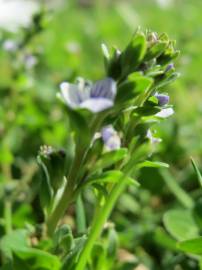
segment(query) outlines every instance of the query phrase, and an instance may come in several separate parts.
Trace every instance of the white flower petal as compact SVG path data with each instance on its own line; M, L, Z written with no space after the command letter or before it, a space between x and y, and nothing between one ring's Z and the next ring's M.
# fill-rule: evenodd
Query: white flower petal
M81 103L79 107L81 108L85 108L95 113L97 113L105 110L113 106L113 102L111 100L104 98L91 98L87 100L86 100Z
M162 109L161 111L154 115L161 118L166 118L174 114L174 110L171 108L164 108L166 109Z
M154 137L150 129L148 129L147 132L146 136L150 141L152 144L160 143L162 140L161 138Z
M90 98L90 96L92 84L86 81L82 78L78 78L78 86L80 99L80 103Z
M72 108L76 108L79 107L81 100L80 102L79 91L78 86L74 84L66 83L68 82L64 82L60 84L61 95L67 105Z

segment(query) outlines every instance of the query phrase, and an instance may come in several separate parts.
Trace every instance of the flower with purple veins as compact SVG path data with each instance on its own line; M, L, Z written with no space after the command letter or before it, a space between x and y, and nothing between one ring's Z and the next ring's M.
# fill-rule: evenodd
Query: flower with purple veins
M117 90L116 86L116 82L111 78L107 78L102 80L98 81L94 84L88 83L82 79L78 80L78 84L71 84L67 82L61 83L60 87L61 91L61 95L67 105L72 109L83 108L87 109L94 113L97 113L105 110L113 106Z
M113 127L113 126L110 125L103 128L102 128L101 132L101 136L103 141L105 145L108 150L115 150L120 148L121 146L121 141L119 136L117 132Z
M169 99L170 99L168 95L156 93L154 96L158 99L158 104L159 106L163 106L169 103Z

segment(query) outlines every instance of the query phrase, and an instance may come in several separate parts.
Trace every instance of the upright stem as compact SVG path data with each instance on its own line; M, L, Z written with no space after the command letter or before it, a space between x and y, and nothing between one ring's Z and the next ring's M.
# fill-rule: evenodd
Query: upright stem
M62 216L63 216L69 205L73 200L74 195L74 191L76 179L78 175L80 167L83 161L81 157L84 155L84 150L80 150L78 146L77 148L77 153L76 153L74 162L69 175L68 178L64 191L58 203L53 211L49 217L47 221L47 225L48 235L52 236L59 221Z
M89 236L83 250L82 251L80 256L79 261L76 267L76 270L84 270L88 261L92 248L96 240L99 236L101 233L104 224L108 218L111 212L116 201L120 195L123 191L127 184L127 182L123 180L125 179L120 179L119 183L115 185L110 194L107 200L107 201L99 213L99 215L94 218L94 221L91 228Z
M76 219L77 231L79 234L85 232L86 228L86 218L84 206L82 196L82 194L79 194L77 198L76 205Z
M64 191L62 196L51 215L49 217L47 221L47 225L48 235L51 236L52 236L58 223L60 219L64 214L70 203L72 202L73 192L72 188L67 184Z
M4 216L5 228L6 234L9 234L12 230L12 205L10 201L5 201L4 206Z
M11 200L6 198L4 204L4 222L5 230L6 234L10 233L12 230L12 204ZM8 183L12 180L12 178L11 168L10 164L9 164L2 167L5 178L4 180L6 185Z
M81 146L79 141L78 139L76 150L75 159L72 167L68 176L68 180L61 198L53 211L49 217L47 221L47 225L48 235L50 235L51 236L54 232L57 225L60 219L64 214L68 207L71 202L73 201L75 193L75 186L77 183L79 172L81 167L85 161L86 153L87 150L89 146L85 147ZM103 114L95 117L92 122L90 126L92 134L94 134L99 128L103 120L106 115L106 113Z

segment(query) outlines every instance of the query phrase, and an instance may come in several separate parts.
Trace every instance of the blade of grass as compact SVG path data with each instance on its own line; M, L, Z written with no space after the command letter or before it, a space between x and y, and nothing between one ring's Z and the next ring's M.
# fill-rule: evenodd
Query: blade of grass
M194 202L192 198L184 191L173 177L169 171L164 169L159 169L159 171L163 178L166 184L169 189L177 199L184 207L189 209L193 208L194 204Z
M192 157L191 160L191 161L196 174L200 185L202 188L202 176L194 160L193 159Z

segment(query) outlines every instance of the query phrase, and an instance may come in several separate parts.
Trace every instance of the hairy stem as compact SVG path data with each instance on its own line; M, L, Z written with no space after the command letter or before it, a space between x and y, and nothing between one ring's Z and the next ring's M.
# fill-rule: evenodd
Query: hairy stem
M77 178L79 174L80 169L83 162L83 158L80 157L84 157L85 149L80 149L80 145L77 145L77 148L74 162L68 176L68 180L65 187L62 195L58 203L53 211L49 217L48 216L47 225L48 235L52 236L59 221L64 214L68 207L72 202L75 196L75 191L74 193Z
M118 198L123 191L127 184L128 183L121 178L118 184L115 185L110 194L107 201L99 213L99 215L95 217L94 221L91 228L89 236L84 248L81 253L78 264L77 265L76 270L84 270L88 261L92 248L96 240L99 236L101 233L104 224L108 218Z
M52 213L49 217L47 221L47 231L49 236L52 236L58 223L60 219L64 214L68 207L72 201L72 195L73 191L69 185L67 184L64 191L62 196L60 200Z

